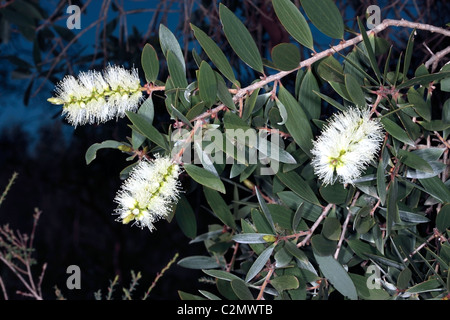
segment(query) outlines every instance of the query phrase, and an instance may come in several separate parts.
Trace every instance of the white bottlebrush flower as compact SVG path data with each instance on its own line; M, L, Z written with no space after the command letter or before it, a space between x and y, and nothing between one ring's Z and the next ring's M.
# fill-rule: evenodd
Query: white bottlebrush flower
M63 105L63 109L62 114L65 115L68 122L75 126L90 123L102 123L115 118L119 118L124 116L126 111L135 111L143 96L137 69L127 70L118 66L108 66L103 74L97 71L80 72L78 78L68 75L56 85L56 96L47 100L53 104Z
M141 160L133 170L128 178L123 184L115 197L115 202L119 204L116 212L119 216L117 220L125 224L133 221L138 226L142 228L147 227L152 231L154 227L153 223L162 218L166 218L170 213L172 204L178 200L180 184L178 178L180 171L180 166L167 157L158 157L152 161Z
M367 166L375 157L383 140L382 125L377 119L370 119L370 113L369 109L362 110L356 107L352 107L342 113L336 114L325 127L321 135L313 144L313 148L311 152L313 155L312 164L315 173L322 181L325 185L332 184L338 180L344 184L353 184L354 180L360 176Z

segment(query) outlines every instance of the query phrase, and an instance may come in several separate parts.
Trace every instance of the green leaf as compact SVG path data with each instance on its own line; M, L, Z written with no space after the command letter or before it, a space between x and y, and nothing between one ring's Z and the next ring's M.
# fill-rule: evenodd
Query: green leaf
M264 73L262 60L256 44L251 35L239 18L236 17L233 12L229 10L226 6L220 3L219 8L219 14L225 35L230 45L234 51L240 58L243 61L252 68L260 73Z
M411 146L415 146L414 141L411 140L407 134L401 127L391 120L387 118L381 118L381 121L383 125L385 130L395 138L400 141Z
M271 228L273 233L275 233L275 228L271 213L266 203L259 190L260 189L256 187L255 189L257 197L259 203L263 213Z
M182 65L179 61L173 52L169 50L167 53L167 64L169 72L175 88L185 88L189 85L188 84L186 77L185 71Z
M450 202L450 191L448 187L436 176L435 177L424 179L419 179L420 182L424 188L427 193L428 193L435 198L440 202L445 203Z
M411 33L409 38L408 41L406 49L404 62L403 69L403 74L406 78L407 73L408 73L411 60L413 51L414 43L414 37L416 33L416 29L414 29Z
M388 191L387 202L386 225L386 236L389 236L395 223L398 223L400 220L398 209L397 201L399 200L397 199L398 193L398 184L396 179L394 179L391 183L390 187Z
M281 23L289 34L302 45L308 48L313 49L314 47L312 34L308 24L303 16L297 7L289 0L273 0L272 3L276 14Z
M208 188L203 188L206 199L209 205L217 217L225 224L233 229L237 228L232 214L226 203L223 199L218 192Z
M233 290L240 300L254 300L254 298L252 294L244 281L240 279L235 279L231 281L231 286Z
M216 77L214 72L207 62L203 61L202 62L199 69L198 78L198 86L200 98L205 102L205 107L209 108L215 103L217 94L217 86Z
M168 151L168 147L166 139L163 136L156 128L154 128L145 116L140 114L136 114L128 111L126 114L129 119L140 133L153 142L162 148Z
M323 33L328 36L332 38L339 39L343 39L344 35L344 25L343 20L341 14L339 10L332 0L301 0L301 3L307 15L311 20L314 25Z
M226 193L225 187L222 181L217 176L205 169L195 165L186 163L183 167L186 171L186 173L198 183L214 190L216 190L222 193Z
M317 255L324 256L328 256L333 254L336 250L336 246L338 242L329 240L326 238L321 234L315 234L311 239L312 248Z
M244 233L242 234L237 234L232 237L232 238L235 242L242 243L254 244L259 243L267 243L268 241L267 242L268 237L275 237L271 234L255 233Z
M90 164L96 157L96 154L99 149L110 148L114 149L118 149L118 147L124 145L124 143L113 140L107 140L100 143L95 143L88 148L85 155L86 164Z
M411 293L419 293L439 290L441 289L437 289L441 286L441 284L438 280L434 279L430 279L415 285L412 287L406 290L406 292Z
M436 220L436 226L438 230L442 233L443 233L448 229L450 229L450 204L445 204L441 209L437 215Z
M314 93L320 97L329 104L334 107L341 111L345 111L347 108L342 105L342 104L331 98L325 95L320 93L321 92L314 91Z
M345 296L352 300L357 300L358 298L356 288L350 277L347 272L340 263L331 256L322 256L318 255L314 250L313 252L316 260L323 275L328 279L335 289Z
M378 66L372 46L366 31L358 16L358 18L357 18L360 31L363 39L363 43L367 53L368 54L369 62L376 75L378 82L381 83L381 73Z
M305 112L309 119L319 119L321 112L321 99L313 91L319 92L320 90L319 86L316 79L311 70L308 70L305 75L301 83L298 98L299 103Z
M177 204L175 213L175 217L180 228L185 235L190 238L195 238L197 233L197 229L196 218L193 210L190 204L184 195L182 195L179 200Z
M416 85L423 85L428 86L431 82L440 80L445 78L450 77L450 71L445 71L447 72L441 72L437 73L418 76L404 82L397 86L398 90L410 87Z
M215 270L211 269L209 270L202 270L204 273L215 278L221 279L223 280L230 281L238 279L240 279L239 277L231 273L221 270Z
M276 277L270 281L270 283L280 294L282 291L296 289L299 287L299 281L295 276L291 275L284 275Z
M287 120L285 125L291 135L295 141L304 152L309 156L311 156L310 150L314 147L312 143L313 137L312 130L306 114L297 101L283 86L280 86L279 93L279 98L282 103L286 109L287 113Z
M386 200L386 182L385 175L384 171L385 171L384 163L382 157L381 158L378 164L377 171L377 192L381 203L383 206Z
M404 290L407 288L408 288L409 281L411 280L412 273L410 269L408 268L404 268L400 273L397 280L397 286L400 290Z
M276 175L281 181L285 185L304 200L317 205L321 206L320 202L313 191L307 183L296 173L292 171L284 173L280 171Z
M419 170L424 172L433 173L433 169L429 164L429 163L420 157L411 152L402 149L398 149L398 156L400 157L400 161L409 167L415 169Z
M214 64L223 75L234 84L238 84L231 66L227 58L223 52L215 42L204 32L193 24L189 24L194 32L195 37L205 52Z
M147 82L154 82L157 78L159 71L159 62L157 54L155 50L151 45L147 43L144 47L141 57L141 63L145 76Z
M299 49L297 46L291 43L281 43L272 48L271 55L273 61L277 68L281 70L287 71L292 70L298 67L301 60L301 57Z
M342 65L332 56L328 56L320 61L318 66L317 68L317 72L321 78L328 82L332 81L333 82L339 82L343 83L344 81L344 71Z
M442 120L438 119L440 120L432 120L428 122L424 121L417 121L422 127L429 131L439 131L448 130L446 129L450 128L450 123L446 123Z
M234 103L233 99L223 78L220 74L216 73L217 91L217 95L220 101L231 110L236 110L236 107Z
M354 103L359 107L365 107L366 105L365 96L363 91L360 85L354 77L350 74L346 74L345 77L345 83L347 91L351 98L353 102Z
M206 256L190 256L179 260L177 264L182 267L192 269L209 269L218 268L219 266L216 259L214 257Z
M322 230L322 235L326 238L330 240L335 240L335 241L339 240L342 230L341 224L340 223L338 219L334 217L327 217L324 222Z
M230 111L226 111L224 115L223 120L224 126L226 130L236 130L241 129L245 131L246 130L250 129L250 126L241 118L235 113Z
M159 31L159 38L161 49L165 57L168 59L167 55L169 51L173 53L181 66L184 74L186 69L185 65L184 56L178 41L174 34L165 26L162 24L160 24Z
M181 300L196 301L202 301L206 300L206 299L200 296L192 294L179 290L178 289L178 294Z
M412 104L415 110L421 117L427 121L431 121L431 104L427 103L423 98L415 89L411 87L408 91L407 94L408 102Z
M348 190L344 188L345 187L341 184L337 183L336 184L323 186L323 184L320 188L319 191L322 197L329 203L339 204L343 204L347 198Z
M275 247L274 243L272 245L266 248L258 257L254 262L250 268L246 276L245 281L246 282L248 282L252 280L264 267L266 263L270 258Z

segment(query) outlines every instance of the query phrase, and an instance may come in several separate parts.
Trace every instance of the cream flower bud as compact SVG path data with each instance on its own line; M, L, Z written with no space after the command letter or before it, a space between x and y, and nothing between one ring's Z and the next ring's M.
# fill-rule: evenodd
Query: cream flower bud
M310 151L313 155L312 164L315 173L322 181L325 185L334 183L338 180L344 184L353 184L355 179L359 177L370 162L374 160L375 156L378 151L383 140L382 125L377 119L370 119L370 113L368 109L362 110L356 107L352 107L345 111L334 116L326 126L321 135L314 143L313 149Z
M115 198L115 202L119 204L116 212L119 216L117 220L126 224L132 221L141 228L148 227L151 232L154 228L153 223L162 218L167 218L171 210L171 206L178 200L180 189L180 185L178 178L180 171L180 166L167 157L158 157L152 161L142 160L137 165L131 172L129 178L123 183Z
M102 123L110 120L114 118L119 118L124 116L126 111L135 111L143 97L142 91L140 89L140 80L136 68L130 71L118 66L108 66L103 74L96 71L80 72L78 78L69 75L57 84L55 91L57 96L47 99L52 104L63 105L63 109L62 114L66 116L67 121L74 126L81 125L88 123Z

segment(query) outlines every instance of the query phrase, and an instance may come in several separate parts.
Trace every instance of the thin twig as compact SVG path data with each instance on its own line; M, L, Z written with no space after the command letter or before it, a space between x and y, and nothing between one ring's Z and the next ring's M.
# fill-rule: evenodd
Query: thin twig
M297 247L299 247L303 246L307 244L309 240L312 236L315 230L320 224L322 221L328 214L333 205L334 204L330 203L324 208L321 214L318 219L317 219L313 225L309 230L308 234L301 242L297 244Z
M147 298L152 290L155 286L158 281L177 259L179 255L180 254L176 253L175 254L173 257L165 267L158 273L153 282L147 291L142 299L143 300L147 299Z
M269 282L272 275L275 270L274 266L270 266L267 274L263 283L260 288L260 291L256 299L256 300L260 300L263 298L263 294L266 287Z

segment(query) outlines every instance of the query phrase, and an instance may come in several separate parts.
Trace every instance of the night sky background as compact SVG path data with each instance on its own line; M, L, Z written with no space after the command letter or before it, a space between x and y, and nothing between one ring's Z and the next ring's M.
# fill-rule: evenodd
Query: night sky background
M4 37L6 30L3 22L0 26L0 166L0 192L2 192L13 172L18 172L18 178L0 208L0 225L8 224L12 228L28 234L32 227L34 207L43 211L36 232L34 257L37 261L34 271L38 276L42 263L48 263L42 287L44 298L51 300L56 298L55 285L59 288L63 296L69 299L94 299L94 293L100 289L105 294L110 281L118 274L121 282L114 297L121 299L121 286L128 287L130 279L130 270L143 273L135 298L139 298L150 285L156 275L177 252L182 257L205 253L202 243L189 244L190 239L182 233L175 220L171 223L159 221L153 233L116 222L112 213L116 207L113 199L122 182L118 174L130 163L125 160L127 155L117 150L104 149L99 151L96 158L90 165L86 165L84 154L91 144L110 139L123 141L130 132L127 119L112 121L100 126L93 125L74 128L66 123L60 114L61 108L45 101L52 95L55 82L68 73L76 74L91 67L100 69L106 64L101 48L94 64L82 61L80 57L93 55L101 33L95 27L83 34L68 51L69 60L74 59L70 66L63 60L58 65L49 81L44 80L50 64L45 65L42 72L33 71L33 75L39 74L30 87L30 77L17 72L29 67L13 60L13 56L33 65L33 42L26 39L14 25L10 25L9 38ZM144 1L111 1L106 21L110 22L119 15L114 3L128 11L144 8L155 10L127 15L128 46L124 53L119 46L119 29L126 26L116 24L108 39L108 62L139 67L141 50L147 41L158 48L157 30L161 21L176 34L184 48L185 3L192 4L190 18L193 23L211 33L219 26L211 27L214 22L200 8L209 8L211 1L165 1L167 13L152 19L161 1ZM179 299L177 290L193 293L206 285L197 280L204 275L201 271L184 269L175 264L166 272L150 295L149 299ZM203 206L202 192L190 191L189 182L181 177L198 219L198 234L206 232L208 224L216 222ZM441 26L450 21L449 4L444 0L421 18L424 22ZM75 35L99 18L104 1L82 1L79 5L89 3L81 18L81 30L72 30ZM258 19L256 9L255 17L248 17L252 32L262 31L259 42L264 44L262 52L268 57L269 48L282 40L273 38L265 28L258 29L258 23L263 24L263 19ZM16 294L15 290L24 290L20 282L0 263L0 275L5 283L10 299L28 299ZM78 265L81 270L81 290L68 290L66 286L68 265ZM358 1L337 1L346 13L346 24L365 13L358 8ZM155 97L155 123L165 124L169 122L162 98ZM234 56L230 55L235 70L239 70L238 79L244 85L257 77L247 69L243 70ZM393 34L392 40L403 51L410 30ZM400 7L407 1L399 1L400 13L410 20L417 12L411 4ZM321 36L312 28L319 49L337 42ZM43 9L51 13L62 2L55 1L38 1ZM239 14L243 12L244 1L222 1ZM416 50L412 63L413 68L423 62L425 48ZM67 0L62 6L63 15L54 23L65 29ZM436 44L436 51L449 45L448 39ZM382 17L395 17L396 11L387 10ZM189 40L189 50L193 48L200 52L199 46ZM165 79L166 73L162 64L159 79ZM416 41L419 47L423 40L420 32ZM50 50L52 42L48 41L45 49ZM387 1L378 1L382 9ZM190 62L191 72L196 68ZM263 1L251 1L257 5ZM155 25L149 30L150 22ZM192 60L190 51L187 59Z

